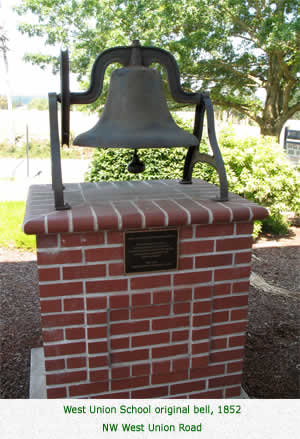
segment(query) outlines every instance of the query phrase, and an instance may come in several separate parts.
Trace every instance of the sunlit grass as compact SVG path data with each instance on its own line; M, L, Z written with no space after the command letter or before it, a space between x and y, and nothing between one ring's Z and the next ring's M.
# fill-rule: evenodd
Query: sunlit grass
M22 224L24 219L25 207L25 202L21 201L6 201L4 202L0 202L0 246L8 248L18 248L18 249L34 251L36 247L35 236L27 235L23 233L22 228Z

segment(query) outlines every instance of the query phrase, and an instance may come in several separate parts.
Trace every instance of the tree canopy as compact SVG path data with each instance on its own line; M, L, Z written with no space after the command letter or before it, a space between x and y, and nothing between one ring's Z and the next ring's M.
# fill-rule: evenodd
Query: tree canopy
M284 123L300 109L299 95L300 89L300 25L298 0L171 0L77 0L23 0L22 5L16 9L20 15L30 12L38 17L37 23L28 22L21 25L20 30L30 36L45 37L48 45L60 43L70 48L72 61L71 68L86 85L92 63L100 52L111 47L130 44L132 39L140 39L142 45L156 45L172 52L179 64L183 87L195 91L201 89L210 92L213 102L225 109L234 108L256 122L261 127L261 134L279 136ZM42 67L50 63L57 69L58 58L42 54L28 54L26 58Z

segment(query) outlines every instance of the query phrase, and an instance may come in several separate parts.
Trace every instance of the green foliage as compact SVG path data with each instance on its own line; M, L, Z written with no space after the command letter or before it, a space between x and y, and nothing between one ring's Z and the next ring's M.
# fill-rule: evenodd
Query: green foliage
M270 233L271 235L275 235L279 236L286 235L289 233L289 226L288 222L285 217L278 212L275 212L270 216L263 221L262 224L262 232L266 233Z
M5 247L12 247L24 250L35 250L36 246L35 241L35 237L27 235L22 232L22 224L24 219L25 207L25 202L19 201L9 201L5 202L1 202L0 205L0 246Z
M48 112L48 99L46 98L33 98L29 103L27 108L30 110L36 110L43 111L47 110Z
M273 232L277 227L281 234L284 230L281 212L291 211L300 213L300 175L288 161L278 144L274 143L271 138L260 138L250 137L243 139L236 138L232 131L227 129L220 134L220 147L225 164L230 191L268 208L272 219L263 221L261 225L258 221L254 231L256 237L260 230ZM126 168L133 155L133 150L123 149L110 149L96 149L86 179L90 181L102 181L164 179L181 179L186 152L183 148L139 150L139 157L146 163L146 168L143 174L134 175L129 173ZM218 185L218 176L215 170L206 164L196 164L193 174L193 178L199 178ZM201 145L201 151L210 151L205 140Z
M0 109L5 109L5 111L8 107L7 101L7 97L2 95L0 95Z
M283 0L279 2L271 2L267 0L105 0L78 0L74 1L48 0L23 0L17 11L22 16L29 12L37 16L36 22L29 14L27 22L20 25L20 31L34 37L46 37L46 45L62 44L69 47L71 52L71 71L77 73L84 87L88 86L91 66L98 54L105 49L120 45L129 45L132 39L140 38L143 45L156 45L172 52L178 61L182 77L182 84L187 90L203 88L211 93L214 103L225 109L231 108L239 111L260 125L263 134L278 136L285 121L300 109L299 99L294 99L300 89L300 79L298 73L300 60L299 41L299 4L297 0ZM51 63L55 71L58 67L58 58L45 54L27 54L28 60L43 67ZM257 93L263 89L265 93L264 102L257 98Z

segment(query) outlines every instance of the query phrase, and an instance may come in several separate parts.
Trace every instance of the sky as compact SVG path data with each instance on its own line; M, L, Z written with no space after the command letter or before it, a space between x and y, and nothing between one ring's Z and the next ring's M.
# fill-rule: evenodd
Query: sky
M18 22L27 20L17 15L12 9L12 6L19 4L22 0L0 0L0 23L4 28L9 39L8 46L10 50L7 53L9 65L10 87L12 95L28 95L47 96L49 92L60 92L60 83L59 74L53 76L51 69L43 70L39 67L24 61L23 58L26 52L47 52L58 56L60 52L60 47L50 48L45 48L43 39L35 37L30 38L20 33L17 29ZM7 86L5 79L5 73L2 52L0 52L0 95L5 95Z

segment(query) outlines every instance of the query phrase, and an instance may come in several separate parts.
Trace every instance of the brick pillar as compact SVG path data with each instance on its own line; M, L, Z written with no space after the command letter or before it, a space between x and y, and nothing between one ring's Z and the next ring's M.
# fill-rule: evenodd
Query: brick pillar
M24 232L37 235L37 254L42 325L48 398L90 397L109 398L225 398L240 395L243 362L251 256L253 220L268 216L265 209L232 194L229 202L221 203L212 200L218 189L199 180L190 186L183 186L174 181L129 182L91 184L87 183L67 185L65 195L73 210L54 212L50 185L31 186L24 225ZM179 229L179 266L177 270L146 273L124 274L124 231L165 229Z

